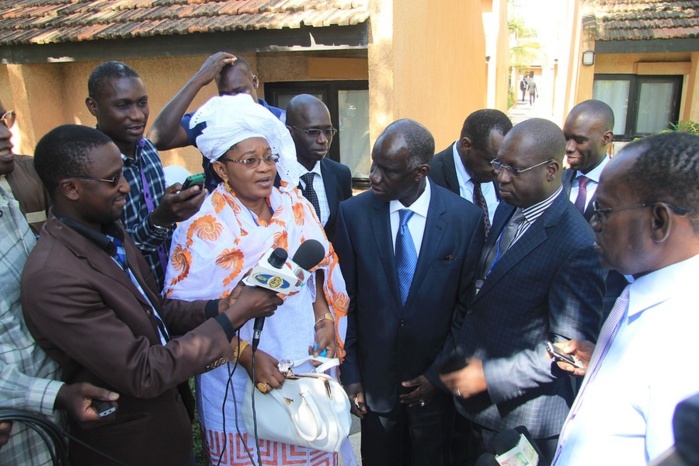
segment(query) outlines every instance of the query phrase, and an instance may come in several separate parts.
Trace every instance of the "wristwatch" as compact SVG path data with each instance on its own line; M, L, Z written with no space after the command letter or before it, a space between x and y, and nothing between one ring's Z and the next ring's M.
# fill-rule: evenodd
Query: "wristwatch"
M149 227L157 233L162 235L166 235L169 233L170 227L164 227L157 225L153 222L152 217L150 214L148 217L148 221Z

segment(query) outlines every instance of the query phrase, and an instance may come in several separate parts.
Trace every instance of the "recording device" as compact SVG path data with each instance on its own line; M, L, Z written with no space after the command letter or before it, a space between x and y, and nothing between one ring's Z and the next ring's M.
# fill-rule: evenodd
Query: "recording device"
M308 270L320 263L325 255L325 249L319 241L311 239L306 241L299 246L292 260L288 260L288 252L281 247L267 252L250 273L243 281L247 286L259 286L279 293L286 294L299 289L304 286L311 274ZM264 317L257 317L253 329L252 350L256 351L264 324Z
M500 432L495 438L493 442L495 453L495 458L501 466L544 466L544 461L540 452L531 438L527 429L523 426L519 426L515 429L510 429Z
M97 400L92 400L91 406L98 414L101 419L108 416L116 411L116 405L109 401Z
M699 393L679 402L675 409L673 419L673 431L675 444L650 463L650 466L687 466L699 464Z
M195 185L199 185L201 189L203 187L206 178L204 173L198 173L200 174L189 175L185 180L181 188L181 191L185 190Z
M548 352L554 360L559 361L563 361L567 363L572 365L577 368L584 368L583 362L573 355L565 353L557 347L551 342L546 342L546 347Z
M465 354L461 347L456 347L442 362L438 368L438 374L447 374L458 371L462 369L467 366L467 362Z

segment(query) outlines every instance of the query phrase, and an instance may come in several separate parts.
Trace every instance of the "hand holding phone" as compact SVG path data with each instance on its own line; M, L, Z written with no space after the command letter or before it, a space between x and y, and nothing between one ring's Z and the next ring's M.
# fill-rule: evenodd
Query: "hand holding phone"
M110 401L92 400L91 406L98 414L101 419L110 415L116 411L116 405Z
M577 368L583 369L584 367L583 363L577 357L572 354L565 353L551 342L546 342L546 347L548 352L554 360L558 361L562 361L567 363Z

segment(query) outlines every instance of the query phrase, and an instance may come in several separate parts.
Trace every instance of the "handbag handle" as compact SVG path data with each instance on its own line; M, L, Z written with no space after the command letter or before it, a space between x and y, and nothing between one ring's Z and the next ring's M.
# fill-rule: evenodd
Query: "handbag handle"
M323 363L312 371L315 373L322 373L334 367L339 366L340 362L339 358L329 358L320 356L316 357L309 355L308 356L298 359L292 361L292 368L297 367L301 365L306 362L311 361L320 362Z
M315 425L316 434L304 432L301 428L298 416L298 411L295 413L290 409L290 405L279 392L279 390L272 390L269 394L273 396L278 403L286 408L290 416L295 421L291 423L300 437L309 442L312 442L319 438L324 433L321 431L322 423L318 421L321 419L319 411L312 397L306 397L305 391L300 393L301 397L301 403L305 403L311 411Z

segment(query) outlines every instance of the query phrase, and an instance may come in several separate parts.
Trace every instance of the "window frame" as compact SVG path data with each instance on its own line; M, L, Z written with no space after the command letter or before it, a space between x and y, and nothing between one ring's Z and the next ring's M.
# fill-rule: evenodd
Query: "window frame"
M677 124L679 120L679 116L684 75L646 75L624 74L594 74L593 91L594 94L594 82L601 81L625 81L629 82L629 91L627 105L626 123L623 134L614 134L614 140L619 141L631 141L637 138L647 136L652 133L641 133L637 131L637 121L639 113L641 85L645 83L669 83L674 84L674 90L670 110L673 119L668 122L667 128L670 128L670 124Z

